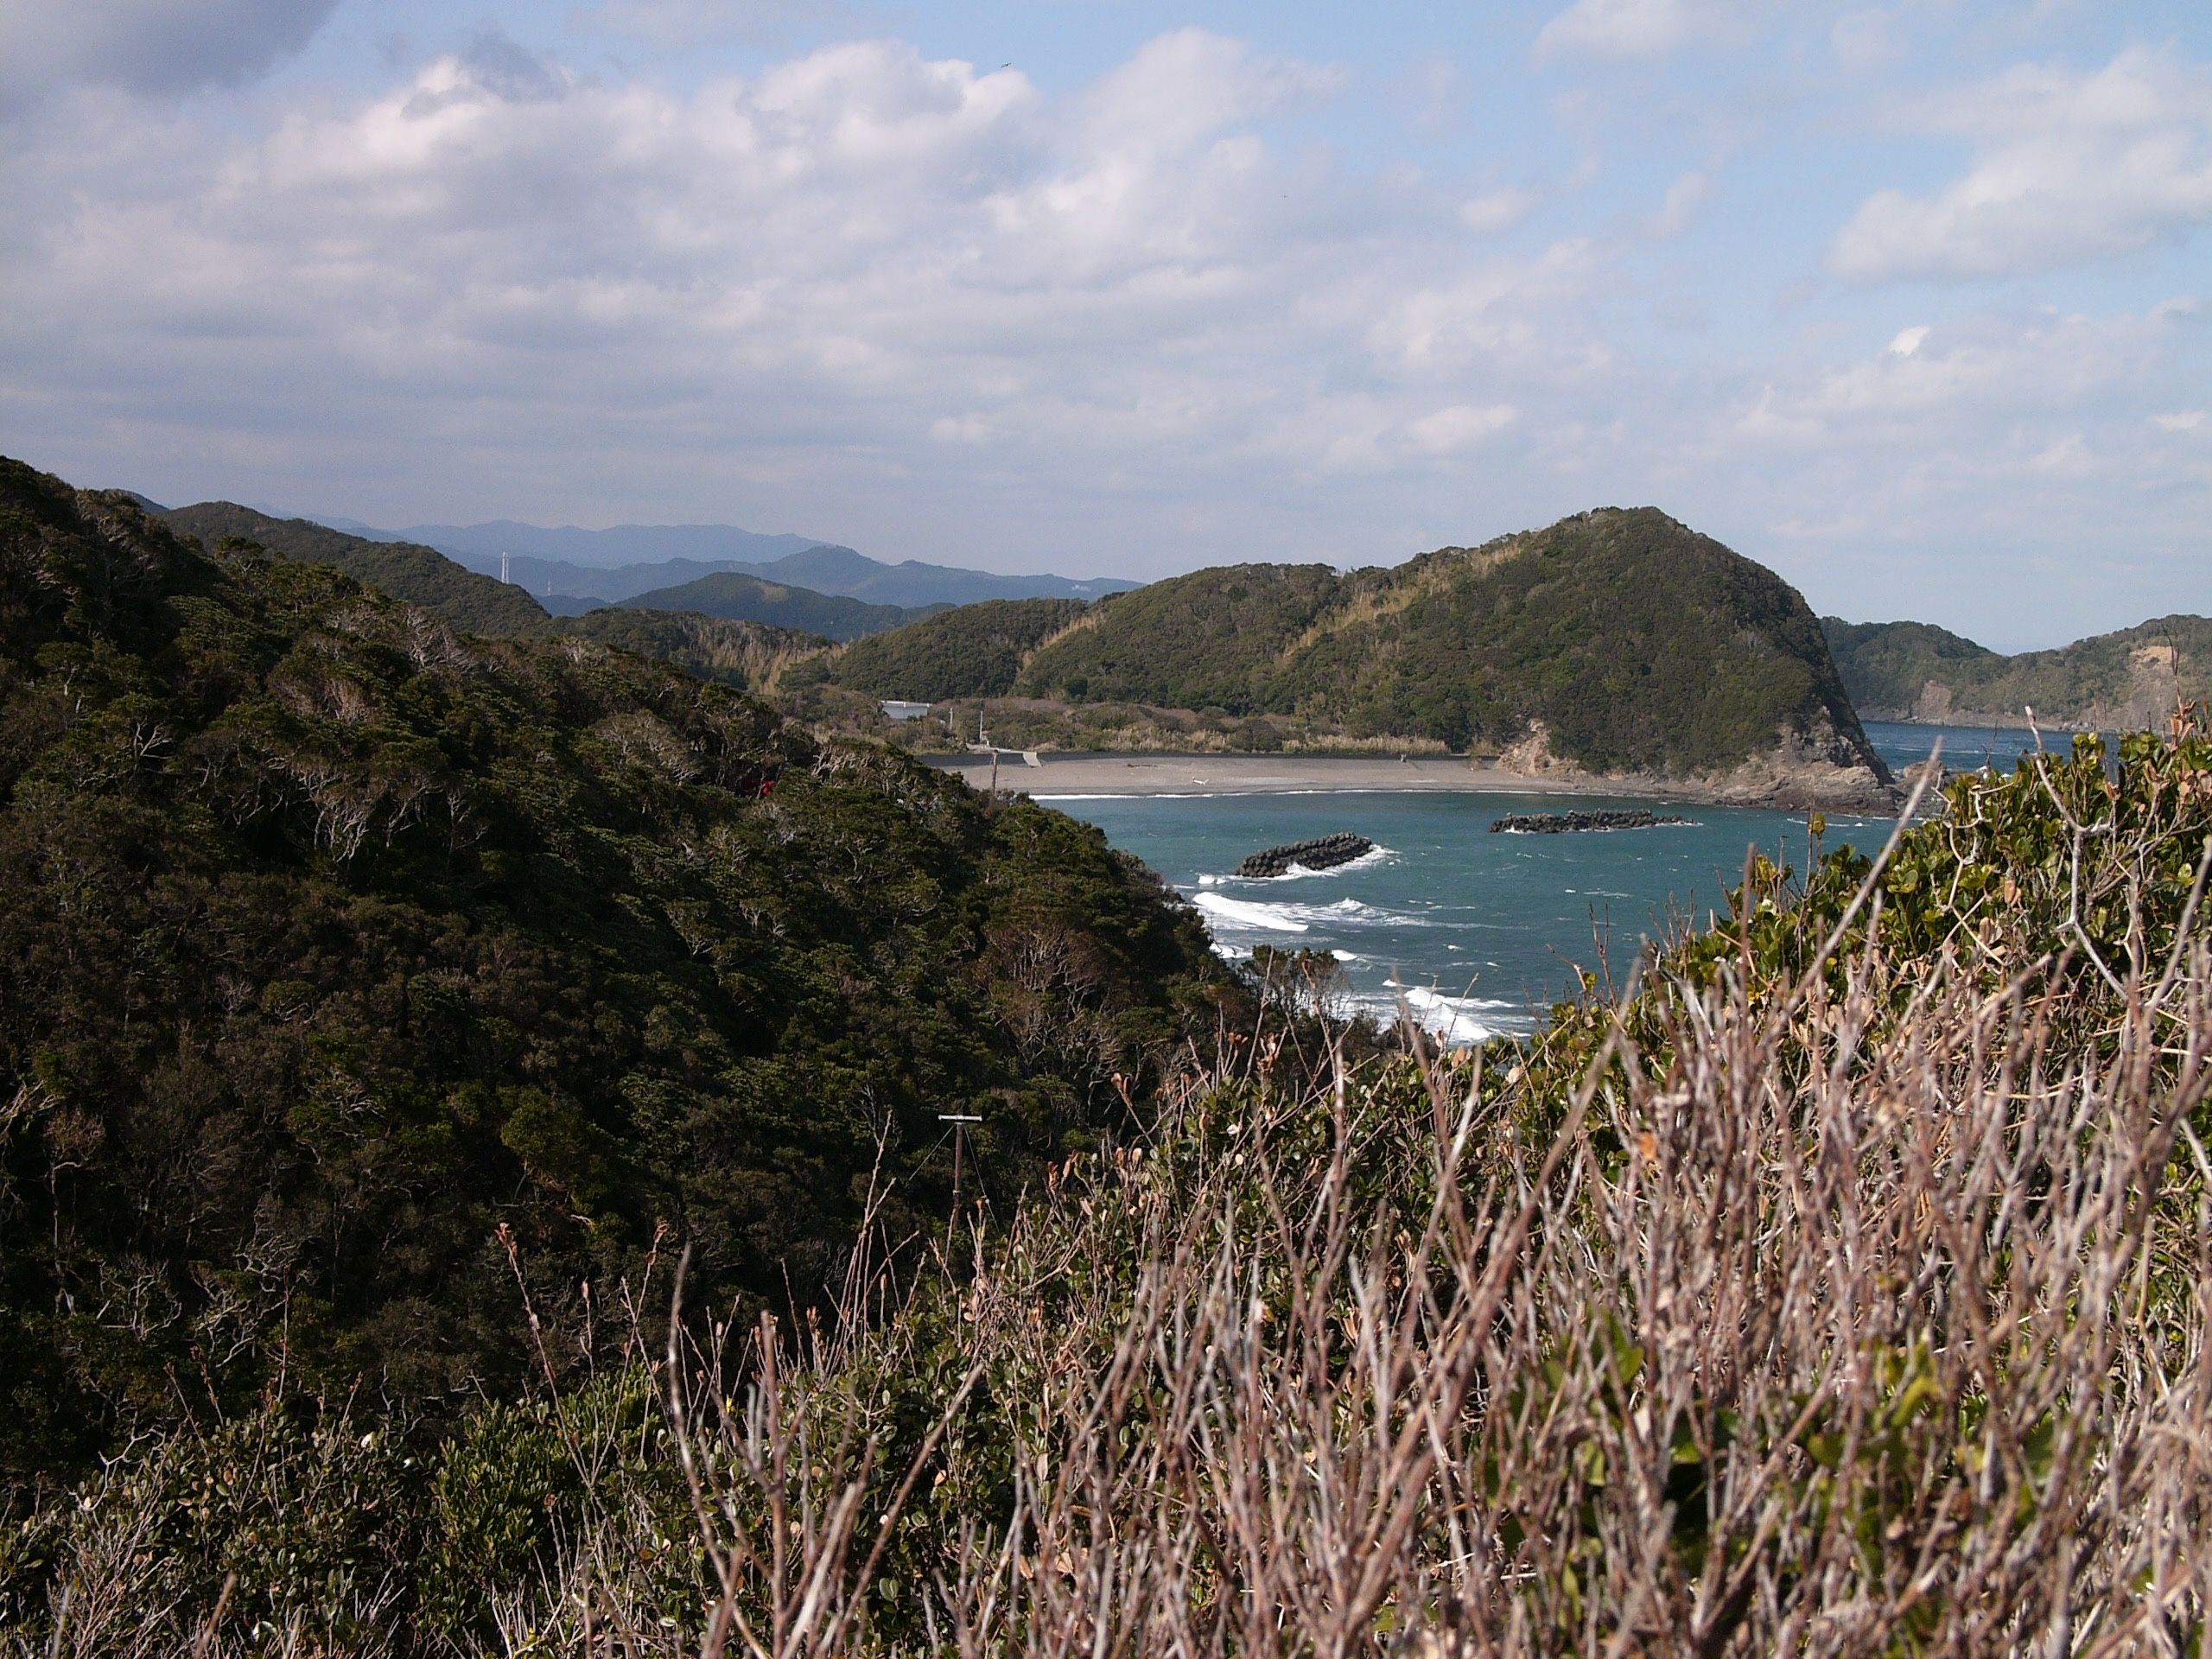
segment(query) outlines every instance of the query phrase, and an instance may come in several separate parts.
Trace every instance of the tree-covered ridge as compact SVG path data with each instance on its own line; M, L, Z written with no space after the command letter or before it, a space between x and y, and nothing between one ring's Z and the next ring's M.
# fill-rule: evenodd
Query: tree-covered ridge
M755 622L812 633L839 642L898 627L942 607L911 609L892 605L880 605L733 572L718 572L690 582L634 595L623 602L627 608L691 612L720 618Z
M2050 650L2005 656L1942 628L1915 622L1854 624L1827 617L1821 625L1853 702L1875 718L2024 725L2030 709L2041 723L2106 729L2158 725L2178 702L2212 696L2212 618L2177 613Z
M1028 664L1015 690L1024 695L1087 702L1134 702L1195 709L1217 707L1235 714L1258 712L1274 707L1280 658L1304 632L1340 605L1351 589L1347 581L1325 565L1249 564L1208 568L1100 601L1084 626L1044 646Z
M785 669L823 651L830 643L818 635L754 622L707 616L693 613L610 607L563 620L558 625L562 632L675 664L704 678L754 692L771 690Z
M1251 565L1204 570L1099 602L1080 623L1034 652L1014 690L1027 696L1286 715L1328 724L1355 740L1400 737L1439 741L1455 750L1498 751L1542 728L1551 753L1598 771L1686 775L1724 772L1792 739L1818 764L1879 772L1812 612L1779 576L1652 509L1595 511L1478 550L1444 549L1396 568L1338 575L1325 567Z
M553 623L543 607L523 588L469 570L432 547L410 543L376 541L342 532L305 519L280 519L230 502L213 501L161 512L157 516L176 531L213 549L226 537L238 537L285 557L331 566L385 594L431 611L455 627L493 637L538 637L553 632Z
M879 698L940 702L956 699L1004 696L1011 693L1031 652L1087 613L1089 607L1081 600L1041 598L984 601L957 607L888 632L874 634L851 644L828 668L829 677L836 684Z
M1220 982L1199 925L1095 830L1029 804L988 805L964 786L870 745L818 745L752 698L588 640L475 640L322 564L192 547L119 496L79 493L12 461L0 463L0 1343L10 1356L0 1461L10 1475L73 1462L191 1395L228 1411L271 1378L421 1401L479 1377L511 1383L528 1363L504 1238L521 1250L553 1329L588 1330L575 1286L638 1271L655 1247L690 1249L694 1276L720 1298L809 1300L840 1267L873 1183L883 1223L904 1237L946 1214L950 1165L939 1113L970 1112L969 1179L1004 1203L1052 1157L1141 1103L1152 1070Z

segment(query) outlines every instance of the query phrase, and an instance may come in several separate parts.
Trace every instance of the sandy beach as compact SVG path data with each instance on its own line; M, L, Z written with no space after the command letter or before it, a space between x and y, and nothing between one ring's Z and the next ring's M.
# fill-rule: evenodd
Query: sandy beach
M1569 796L1656 794L1663 791L1614 781L1535 776L1443 757L1395 759L1265 754L1115 754L1044 752L1036 768L1014 757L1001 756L999 766L1000 790L1039 797L1086 795L1265 794L1331 790L1427 792L1507 792ZM978 788L988 786L992 766L987 756L923 756L929 763L954 772Z

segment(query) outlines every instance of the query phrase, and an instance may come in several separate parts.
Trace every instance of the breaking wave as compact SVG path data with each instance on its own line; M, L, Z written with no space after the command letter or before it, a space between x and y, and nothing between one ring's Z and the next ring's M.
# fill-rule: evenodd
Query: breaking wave
M1521 1004L1509 1000L1448 995L1424 987L1393 984L1389 989L1359 994L1352 999L1356 1005L1387 1024L1395 1022L1402 1014L1440 1041L1456 1046L1479 1044L1501 1036L1524 1034L1534 1029L1534 1022Z
M1202 888L1192 900L1215 927L1232 931L1284 935L1305 934L1318 925L1326 927L1389 925L1418 926L1426 925L1421 917L1380 909L1349 897L1330 904L1270 903L1229 897L1211 888Z

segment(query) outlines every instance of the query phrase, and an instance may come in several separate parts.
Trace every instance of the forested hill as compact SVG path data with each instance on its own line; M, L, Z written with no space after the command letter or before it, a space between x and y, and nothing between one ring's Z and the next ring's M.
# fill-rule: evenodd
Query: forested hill
M701 677L743 690L768 691L784 668L825 651L831 642L817 634L751 621L706 616L696 613L611 607L561 620L562 632L675 664Z
M1420 741L1605 772L1734 780L1734 786L1796 795L1877 793L1884 780L1811 610L1780 576L1652 509L1605 509L1476 549L1446 548L1398 567L1339 574L1325 565L1243 565L1201 569L1062 614L1032 607L969 607L855 646L830 669L840 683L880 696L988 696L1281 717L1325 740Z
M831 675L836 683L874 697L929 701L1004 696L1013 692L1028 658L1042 644L1066 628L1088 611L1084 601L1037 598L985 601L960 607L855 643L836 660Z
M285 557L331 566L386 594L432 611L455 627L497 637L543 636L555 631L550 617L524 589L467 569L433 548L411 543L372 541L303 519L280 519L231 502L213 501L162 511L156 515L177 531L213 549L226 537L242 537Z
M961 785L872 745L820 745L746 695L590 641L475 639L318 563L190 545L118 494L81 494L16 462L0 463L0 1343L9 1356L0 1473L71 1465L146 1418L250 1402L281 1364L293 1387L417 1402L534 1366L505 1241L512 1241L560 1364L582 1352L583 1278L609 1287L689 1248L696 1305L809 1298L840 1268L873 1181L892 1237L943 1224L951 1170L940 1113L974 1112L968 1192L1004 1205L1057 1153L1124 1117L1193 1011L1210 1031L1221 980L1197 920L1093 830L1026 803L993 806Z
M2177 613L2051 650L2005 656L1942 628L1916 622L1855 624L1826 617L1821 625L1853 702L1872 717L2011 726L2024 725L2031 708L2038 721L2054 726L2106 729L2162 727L2180 700L2197 701L2212 695L2212 619Z
M732 572L719 572L675 586L639 594L624 601L626 607L639 609L682 611L802 631L842 641L899 626L944 607L934 606L915 609L878 604Z

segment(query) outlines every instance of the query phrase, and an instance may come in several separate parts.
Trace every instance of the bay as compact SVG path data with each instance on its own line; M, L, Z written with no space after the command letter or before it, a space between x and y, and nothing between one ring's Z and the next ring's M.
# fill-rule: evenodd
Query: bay
M1702 925L1755 850L1802 870L1810 848L1806 815L1615 796L1321 791L1291 794L1037 797L1102 829L1112 844L1135 855L1198 907L1222 955L1243 958L1256 945L1327 950L1340 961L1346 1002L1389 1020L1403 1009L1434 1033L1453 1042L1533 1033L1584 970L1624 974L1646 941L1684 921ZM1871 723L1869 739L1894 769L1925 758L1940 735L1948 766L2010 766L2034 743L2031 734ZM1333 870L1262 880L1231 874L1249 852L1338 831L1360 833L1378 845L1365 860ZM1648 828L1559 835L1493 834L1491 823L1510 813L1643 806L1689 822ZM1891 828L1890 819L1828 814L1825 843L1878 850Z

